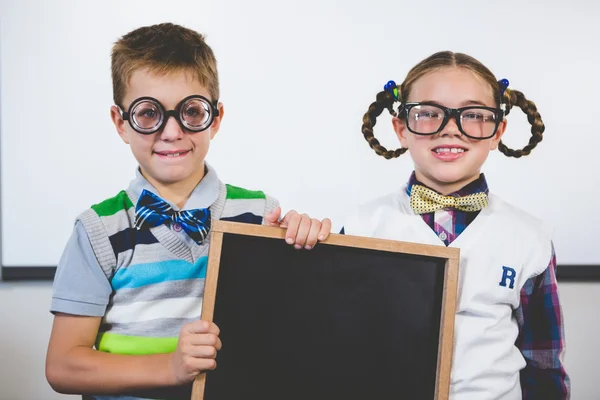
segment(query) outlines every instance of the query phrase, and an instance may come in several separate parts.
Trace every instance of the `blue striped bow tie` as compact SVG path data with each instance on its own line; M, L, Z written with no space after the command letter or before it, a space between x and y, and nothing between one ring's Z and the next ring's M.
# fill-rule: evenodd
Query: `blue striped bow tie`
M134 224L137 229L147 229L164 224L178 223L189 236L200 245L203 242L209 233L211 224L210 211L208 208L179 211L175 211L168 203L153 193L144 189L141 194L136 207L136 215Z

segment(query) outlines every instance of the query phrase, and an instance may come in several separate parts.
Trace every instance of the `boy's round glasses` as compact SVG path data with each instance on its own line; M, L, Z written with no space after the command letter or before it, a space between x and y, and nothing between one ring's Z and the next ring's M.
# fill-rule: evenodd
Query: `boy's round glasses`
M407 127L410 132L420 135L431 135L441 132L452 116L455 120L458 128L461 133L470 138L479 140L488 139L494 136L504 115L504 111L499 108L494 108L482 106L469 106L456 109L452 108L448 108L434 103L407 103L399 108L399 115L405 118Z
M142 97L137 99L132 102L127 112L125 112L119 107L123 120L129 121L132 128L137 132L141 134L152 134L162 129L166 123L169 117L173 116L178 122L183 129L195 132L200 132L206 130L212 123L215 117L219 115L218 108L205 97L198 95L193 95L185 98L178 104L174 110L166 110L164 106L156 99L151 97Z

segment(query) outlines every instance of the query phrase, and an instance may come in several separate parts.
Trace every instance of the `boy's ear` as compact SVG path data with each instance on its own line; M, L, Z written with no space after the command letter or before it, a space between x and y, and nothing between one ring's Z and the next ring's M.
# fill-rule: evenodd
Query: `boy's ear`
M219 111L219 115L215 117L212 123L211 128L211 132L210 136L211 140L213 139L219 130L222 120L224 116L224 108L223 103L219 102L217 105L217 107Z
M406 138L407 134L407 130L406 125L404 120L397 117L393 117L392 120L393 127L400 142L402 147L404 148L408 148L408 143Z
M127 144L129 143L128 133L125 126L126 122L122 119L121 114L117 106L113 105L110 110L111 119L119 135L123 141Z

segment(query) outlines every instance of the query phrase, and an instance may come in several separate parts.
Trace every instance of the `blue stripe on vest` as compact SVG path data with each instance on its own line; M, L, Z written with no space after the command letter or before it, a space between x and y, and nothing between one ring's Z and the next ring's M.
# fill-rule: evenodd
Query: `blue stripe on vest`
M128 267L119 269L112 279L111 284L114 290L129 288L135 288L167 281L205 278L208 257L205 256L198 259L194 265L184 260L171 260L159 262L139 264L135 264Z
M248 212L235 216L231 217L221 218L220 220L224 221L228 221L244 223L256 224L258 225L262 224L262 220L263 220L262 216L258 216L252 213Z
M146 229L138 230L134 228L128 228L114 234L109 237L110 242L115 253L117 255L122 252L132 249L139 244L149 244L158 243L158 241L151 231Z

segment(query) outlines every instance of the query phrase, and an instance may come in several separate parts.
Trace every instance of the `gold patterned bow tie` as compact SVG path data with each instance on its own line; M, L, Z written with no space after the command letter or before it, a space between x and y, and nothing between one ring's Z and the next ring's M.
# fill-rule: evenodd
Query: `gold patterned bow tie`
M410 202L412 209L418 214L430 213L445 208L455 208L464 211L471 212L480 210L488 205L488 197L486 193L480 192L462 197L446 196L440 194L426 187L419 185L413 185L411 189Z

